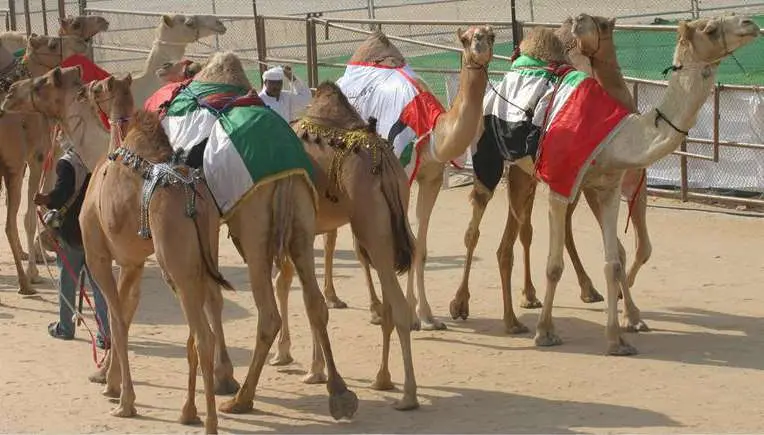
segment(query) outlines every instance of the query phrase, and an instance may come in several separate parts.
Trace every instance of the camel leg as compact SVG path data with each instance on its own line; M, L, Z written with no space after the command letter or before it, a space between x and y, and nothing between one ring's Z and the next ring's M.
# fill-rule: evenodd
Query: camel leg
M534 341L537 346L552 346L561 344L562 340L556 333L553 325L552 314L553 303L556 289L563 272L564 264L563 260L565 223L567 204L550 196L549 201L549 248L546 271L547 285L542 311L539 317Z
M626 281L617 234L617 223L619 204L619 192L615 189L607 189L598 192L601 209L602 232L606 263L604 269L608 286L607 303L607 334L608 348L607 352L611 355L632 355L637 353L636 348L629 344L622 338L618 320L618 297L619 291L623 293L625 306L624 313L625 321L629 324L640 322L639 317L639 311L632 300Z
M371 317L370 318L370 323L376 325L381 325L381 306L382 304L376 293L371 273L368 255L361 247L354 235L354 249L356 253L356 256L363 270L369 294L370 305L369 308Z
M491 192L476 179L473 184L473 188L470 194L470 200L472 207L472 216L464 236L464 243L466 250L466 255L461 283L453 299L450 303L449 309L452 319L462 318L465 321L469 316L469 277L474 253L480 234L479 226L489 201L491 200L493 193Z
M247 261L251 288L258 312L256 338L252 359L244 382L234 398L223 403L219 408L223 413L246 413L251 411L256 388L270 349L281 327L282 322L277 307L271 280L272 262L272 252L266 248L270 239L273 189L261 188L244 203L239 206L239 210L228 223L233 235L237 238ZM311 241L315 237L311 233Z
M419 407L411 346L411 310L400 286L394 270L394 249L391 237L384 237L384 233L379 233L378 228L391 228L390 218L384 219L386 215L381 213L372 213L374 221L370 222L359 214L358 220L365 219L365 222L351 222L354 234L357 238L357 242L369 256L377 271L382 291L381 318L383 345L381 364L372 388L384 390L393 388L388 365L390 346L390 337L394 326L398 333L404 366L404 394L402 399L394 404L394 408L398 410L411 410Z
M36 223L36 207L33 201L34 194L37 190L41 176L41 165L36 162L28 165L30 171L27 183L27 205L24 217L24 224L26 240L25 240L28 253L27 256L27 276L32 284L41 283L42 279L37 268L37 261L35 245L35 238L37 226Z
M410 304L416 302L413 329L432 330L446 330L446 325L433 317L431 309L426 297L424 277L424 271L427 253L427 234L430 220L442 183L442 169L436 176L428 178L422 177L418 178L419 189L416 210L418 225L413 266L408 275L407 297ZM416 277L417 297L413 297L414 276Z
M629 288L633 287L637 274L642 266L649 260L652 252L652 248L646 222L647 206L647 196L646 183L642 183L637 194L636 202L633 208L631 218L635 232L635 238L636 250L634 260L628 272L627 281Z
M570 204L567 209L565 227L565 245L574 269L577 276L580 288L580 299L585 303L594 303L604 301L603 296L596 291L591 280L586 271L578 254L573 235L572 226L572 217L579 200L580 200L580 192L576 197L573 203Z
M497 260L501 279L504 310L503 318L506 332L510 334L518 334L527 332L528 328L518 320L513 308L511 288L511 276L514 263L514 243L523 224L529 226L530 205L535 191L535 182L517 167L511 166L507 174L508 182L507 192L509 204L509 210L501 242L497 252ZM535 294L529 295L535 299ZM531 302L526 298L526 302Z
M19 282L19 288L18 293L22 295L33 295L38 292L32 288L31 283L23 267L22 261L22 247L18 232L17 219L21 201L23 177L23 170L21 174L15 173L6 173L5 178L5 184L7 192L7 212L5 232L11 249Z
M335 250L337 235L337 229L328 232L323 235L324 243L324 295L328 308L333 308L342 309L347 308L347 304L338 298L333 283L333 259Z
M276 355L270 360L270 364L276 366L288 365L294 361L290 353L291 341L288 318L288 298L294 273L294 267L291 261L284 261L279 270L276 281L276 292L279 310L282 322L278 338Z
M197 408L195 404L196 384L198 362L198 354L196 351L194 336L190 332L187 342L187 358L189 369L187 395L186 401L183 407L179 423L186 425L196 425L201 424L201 420L198 416Z
M524 278L524 284L519 305L527 309L536 309L542 306L536 295L536 290L532 280L530 252L533 236L532 213L535 200L535 194L537 183L535 179L529 176L518 167L513 165L509 169L507 173L510 209L515 211L507 217L507 224L515 220L515 216L521 218L520 222L513 223L519 226L520 241L523 248ZM516 235L511 240L509 249L513 251ZM520 332L526 332L527 328L521 325ZM511 277L512 264L509 271ZM509 332L513 326L508 326ZM510 288L511 282L507 281ZM511 294L509 301L511 305ZM505 307L505 318L507 313Z
M233 367L232 362L228 353L222 321L222 315L224 300L219 285L210 279L207 295L208 300L205 308L207 317L212 326L213 333L215 340L215 362L214 364L215 394L222 395L228 395L236 393L239 388L239 384L235 379L233 375ZM212 258L217 258L217 254L212 252Z

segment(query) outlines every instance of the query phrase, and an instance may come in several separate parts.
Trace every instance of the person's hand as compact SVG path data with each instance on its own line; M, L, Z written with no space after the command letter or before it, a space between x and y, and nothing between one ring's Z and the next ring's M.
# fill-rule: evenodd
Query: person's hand
M36 193L33 199L34 204L38 205L39 206L45 206L49 203L50 199L50 198L47 194Z
M292 67L287 65L283 67L283 71L285 78L289 80L289 81L293 81L294 79L293 73L292 71Z

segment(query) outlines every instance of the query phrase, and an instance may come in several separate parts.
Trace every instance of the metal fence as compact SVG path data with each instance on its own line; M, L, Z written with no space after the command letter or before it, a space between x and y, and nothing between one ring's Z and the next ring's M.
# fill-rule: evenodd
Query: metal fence
M314 86L321 80L334 80L342 74L347 59L372 28L381 28L397 45L444 103L449 92L447 78L458 72L460 50L454 32L471 24L492 24L497 34L495 57L489 74L498 81L509 66L507 60L513 45L510 0L304 0L291 2L280 0L233 0L140 2L141 11L124 10L124 0L68 0L50 1L10 0L5 28L55 34L58 30L57 16L84 13L102 15L110 21L110 30L94 39L94 59L106 69L115 72L140 72L153 40L159 15L175 12L217 15L228 27L226 34L190 45L185 57L201 59L220 49L232 50L240 55L250 69L253 82L259 84L260 71L273 64L293 64L296 72ZM701 112L698 123L680 150L650 168L651 193L676 195L684 200L720 198L707 192L734 179L735 190L747 192L750 197L742 198L728 191L723 199L745 204L764 205L764 132L756 130L744 137L739 134L740 126L750 122L751 115L764 119L764 103L758 90L745 76L735 81L736 85L720 85ZM620 59L641 110L656 104L666 83L653 77L665 66L655 57L666 56L675 42L674 27L652 24L732 11L753 14L764 14L764 0L611 0L604 2L589 0L516 0L516 15L525 30L537 25L553 26L569 16L582 12L619 18L617 36L629 33L634 49L626 59ZM764 69L756 65L746 65L746 69L764 75ZM646 65L652 65L653 75L640 70Z

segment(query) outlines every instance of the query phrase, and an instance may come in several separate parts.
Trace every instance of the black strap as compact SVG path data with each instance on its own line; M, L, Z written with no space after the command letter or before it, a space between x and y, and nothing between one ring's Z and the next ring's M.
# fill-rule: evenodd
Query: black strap
M682 134L686 136L690 133L688 132L680 129L669 120L660 110L656 108L656 112L655 125L657 127L659 118L663 120L668 124L677 132Z

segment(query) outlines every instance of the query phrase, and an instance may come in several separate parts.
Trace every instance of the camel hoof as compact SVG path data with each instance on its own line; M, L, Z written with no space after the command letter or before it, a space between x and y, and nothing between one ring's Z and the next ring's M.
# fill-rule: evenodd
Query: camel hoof
M97 384L106 384L106 370L102 369L100 369L89 375L88 378L89 382Z
M44 283L44 279L38 274L34 274L26 273L29 278L31 284L40 284Z
M371 385L371 388L378 391L389 391L394 389L395 387L388 374L386 378L382 377L382 378L378 377Z
M227 401L220 405L219 410L221 412L229 414L243 414L251 412L253 408L254 401L252 399L245 404L238 403L235 399L232 399Z
M514 323L505 326L506 333L510 335L514 335L523 334L529 332L529 328L525 325L517 321L518 322Z
M329 401L330 414L335 420L339 420L343 418L351 419L358 409L358 399L356 394L350 390L346 390L341 393L330 396Z
M101 394L106 397L111 398L119 398L120 396L120 388L110 388L108 385L102 392Z
M520 307L527 309L535 309L542 308L542 304L540 300L537 300L539 299L535 297L532 299L530 299L523 297L521 301L520 302Z
M543 332L539 330L536 334L534 341L535 345L539 347L545 347L561 345L562 344L562 340L558 335L551 331Z
M127 406L123 405L120 405L109 412L113 416L123 418L128 418L136 416L137 412L136 408L132 405Z
M604 297L598 292L594 288L590 288L589 291L580 295L580 298L584 303L589 304L593 303L604 302Z
M627 332L635 333L642 332L648 332L651 330L648 326L644 321L640 320L636 322L632 322L625 320L622 325L622 329Z
M217 381L216 379L214 389L216 395L231 395L237 393L240 388L240 384L232 377Z
M282 366L290 364L295 361L294 360L291 355L291 354L288 353L284 355L279 354L275 355L269 362L270 365L275 366Z
M330 309L344 309L348 307L348 305L343 301L338 298L334 297L335 298L327 299L326 301L327 307Z
M183 425L194 426L203 424L199 416L195 407L192 407L188 409L184 409L179 419L179 423Z
M303 383L312 385L317 384L323 384L327 382L327 376L323 373L312 373L305 376L302 380Z
M412 331L420 331L421 329L421 323L420 319L416 318L412 321L412 323L410 329Z
M430 319L420 320L420 328L425 331L446 330L448 325L436 319L432 318Z
M404 411L418 409L420 406L416 397L410 398L404 397L402 400L394 402L393 408L399 411Z
M636 355L638 352L636 348L628 343L621 339L618 343L612 344L608 347L607 354L613 356L627 356Z
M466 321L469 316L469 303L468 298L461 300L456 298L451 301L449 308L450 314L452 319L455 320L459 318Z
M17 292L19 295L26 296L30 296L38 294L38 292L34 289L30 287L25 286L20 288Z
M382 319L380 315L375 312L371 312L369 323L373 325L381 325L382 323Z

